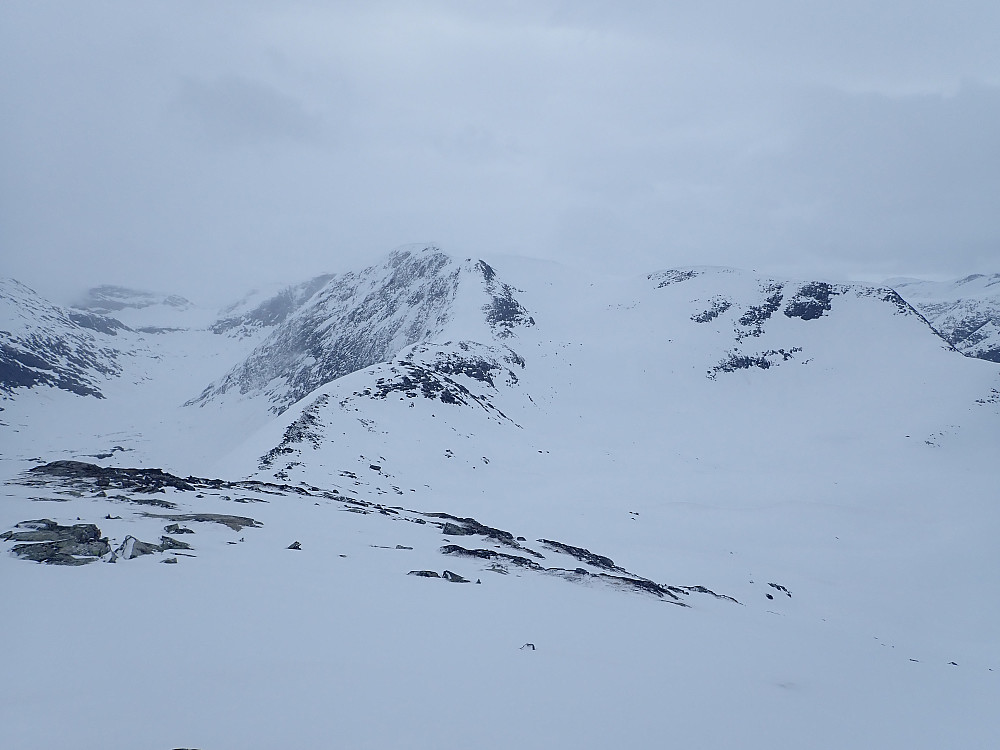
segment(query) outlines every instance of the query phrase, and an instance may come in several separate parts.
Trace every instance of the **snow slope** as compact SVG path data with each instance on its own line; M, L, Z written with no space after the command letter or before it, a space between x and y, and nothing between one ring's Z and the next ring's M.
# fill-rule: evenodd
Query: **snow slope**
M733 269L683 268L626 279L593 278L562 266L520 259L460 260L421 246L403 249L367 271L335 276L258 340L191 330L153 337L161 357L142 379L121 378L103 401L36 389L16 394L17 432L4 427L0 526L12 550L28 519L98 526L116 565L48 566L0 556L12 614L1 627L6 642L21 644L5 661L0 723L16 747L101 746L121 740L139 747L269 747L308 743L352 747L524 746L990 747L996 735L1000 669L996 478L1000 378L994 363L962 357L890 288L767 279ZM162 466L185 480L142 474L83 479L70 470L24 471L66 457L115 466ZM82 452L121 433L125 449L98 461ZM69 404L98 404L104 418L87 422ZM235 528L205 515L246 517L256 522ZM157 549L131 560L138 539ZM75 453L54 437L74 432ZM179 405L212 382L196 403Z
M129 308L124 304L125 290L119 290L117 313L139 327L133 329L118 319L90 311L54 305L14 280L0 281L0 428L4 429L0 460L6 465L5 476L29 465L24 461L41 456L66 459L121 456L122 460L147 464L164 461L173 468L197 468L206 456L204 445L234 445L239 439L245 424L262 425L260 418L252 422L240 411L195 413L181 407L206 382L247 354L254 341L218 335L197 324L213 317L211 313L187 304L182 311L170 305L155 304L140 296L139 307Z
M976 274L951 282L934 282L910 279L899 279L888 282L928 318L939 332L960 351L969 356L1000 362L1000 274L985 275Z

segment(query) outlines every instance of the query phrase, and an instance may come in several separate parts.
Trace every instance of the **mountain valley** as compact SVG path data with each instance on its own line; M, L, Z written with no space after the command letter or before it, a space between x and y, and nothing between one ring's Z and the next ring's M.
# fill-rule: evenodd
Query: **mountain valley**
M1000 690L996 461L1000 439L1000 376L995 357L996 277L972 277L948 286L899 279L886 286L766 278L736 269L692 266L625 278L597 277L552 263L521 258L459 258L431 246L406 246L370 267L255 293L217 313L179 298L101 286L72 309L52 304L12 279L0 284L0 481L0 567L12 610L3 632L18 648L6 658L0 724L17 747L52 747L77 726L84 748L121 740L140 747L265 747L309 742L354 747L435 747L450 741L492 746L644 746L668 741L704 747L990 746Z

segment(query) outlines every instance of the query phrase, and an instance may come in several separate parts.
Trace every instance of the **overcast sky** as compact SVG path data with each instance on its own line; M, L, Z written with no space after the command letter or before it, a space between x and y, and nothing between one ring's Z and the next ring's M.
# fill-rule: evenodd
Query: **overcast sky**
M633 2L547 1L395 2L4 0L0 13L0 271L62 301L83 287L105 281L180 293L198 300L237 296L253 284L357 267L403 243L433 241L459 256L513 254L551 258L608 272L638 273L681 264L731 264L786 275L871 279L897 275L950 277L1000 268L1000 1L976 0Z

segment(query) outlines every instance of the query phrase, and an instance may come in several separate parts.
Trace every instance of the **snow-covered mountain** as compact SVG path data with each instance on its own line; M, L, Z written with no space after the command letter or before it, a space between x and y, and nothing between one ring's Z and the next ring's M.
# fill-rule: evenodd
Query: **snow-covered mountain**
M733 269L690 267L630 278L593 277L560 265L514 258L466 259L414 245L368 268L254 294L198 329L99 335L147 347L150 355L118 356L98 401L37 383L6 394L0 463L6 497L0 508L0 567L14 609L5 636L21 647L7 658L0 693L0 724L16 746L54 746L74 727L103 744L109 724L141 746L259 747L314 743L361 747L435 747L461 740L488 747L684 745L714 747L989 746L994 736L1000 658L996 497L1000 372L992 362L961 356L901 288L772 279ZM88 691L51 691L52 671L88 675ZM37 302L12 305L35 326L42 312L71 332L60 313ZM135 691L135 670L158 676ZM56 709L64 722L38 721Z
M256 289L241 299L220 311L218 319L209 326L213 332L238 337L250 337L282 323L305 303L334 276L320 275L302 283L266 289Z
M439 338L447 331L486 341L510 336L515 327L532 324L510 286L496 280L493 270L485 262L456 261L432 246L396 250L381 264L356 273L317 279L301 288L272 299L282 303L279 314L269 318L287 317L246 360L210 386L192 403L204 403L235 390L241 395L264 395L272 412L279 414L324 384L374 364L388 360L407 346ZM228 328L228 317L212 329ZM275 304L267 303L264 310L275 310ZM464 314L467 308L476 308L472 315Z
M165 295L113 285L103 285L98 287L91 288L82 299L77 302L74 307L96 313L106 315L132 309L141 309L160 306L183 310L188 309L193 306L190 301L178 295Z
M10 397L16 389L43 386L61 389L80 395L103 398L102 389L106 381L121 374L131 341L125 334L131 332L120 320L91 312L73 311L49 303L29 288L12 279L0 279L0 393Z
M1000 363L1000 274L985 275L974 274L952 282L935 282L911 279L896 279L888 282L929 320L945 339L966 355Z
M212 312L200 308L180 295L153 292L112 285L102 285L91 289L71 307L75 310L101 316L112 316L134 329L144 332L157 333L170 330L204 326Z

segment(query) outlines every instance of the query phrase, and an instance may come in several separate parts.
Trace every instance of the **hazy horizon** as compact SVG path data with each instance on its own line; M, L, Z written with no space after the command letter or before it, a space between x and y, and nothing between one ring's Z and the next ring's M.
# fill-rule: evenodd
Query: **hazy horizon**
M789 2L699 5L642 2L611 8L588 2L462 4L378 2L355 7L312 2L76 3L60 0L0 7L0 92L8 109L0 124L0 271L61 302L102 282L228 300L269 281L294 282L320 273L362 267L402 244L429 241L458 256L521 255L559 261L604 273L636 274L679 265L729 265L778 276L874 281L898 276L944 279L1000 271L1000 45L1000 6L972 0L942 6L845 2L834 7Z

